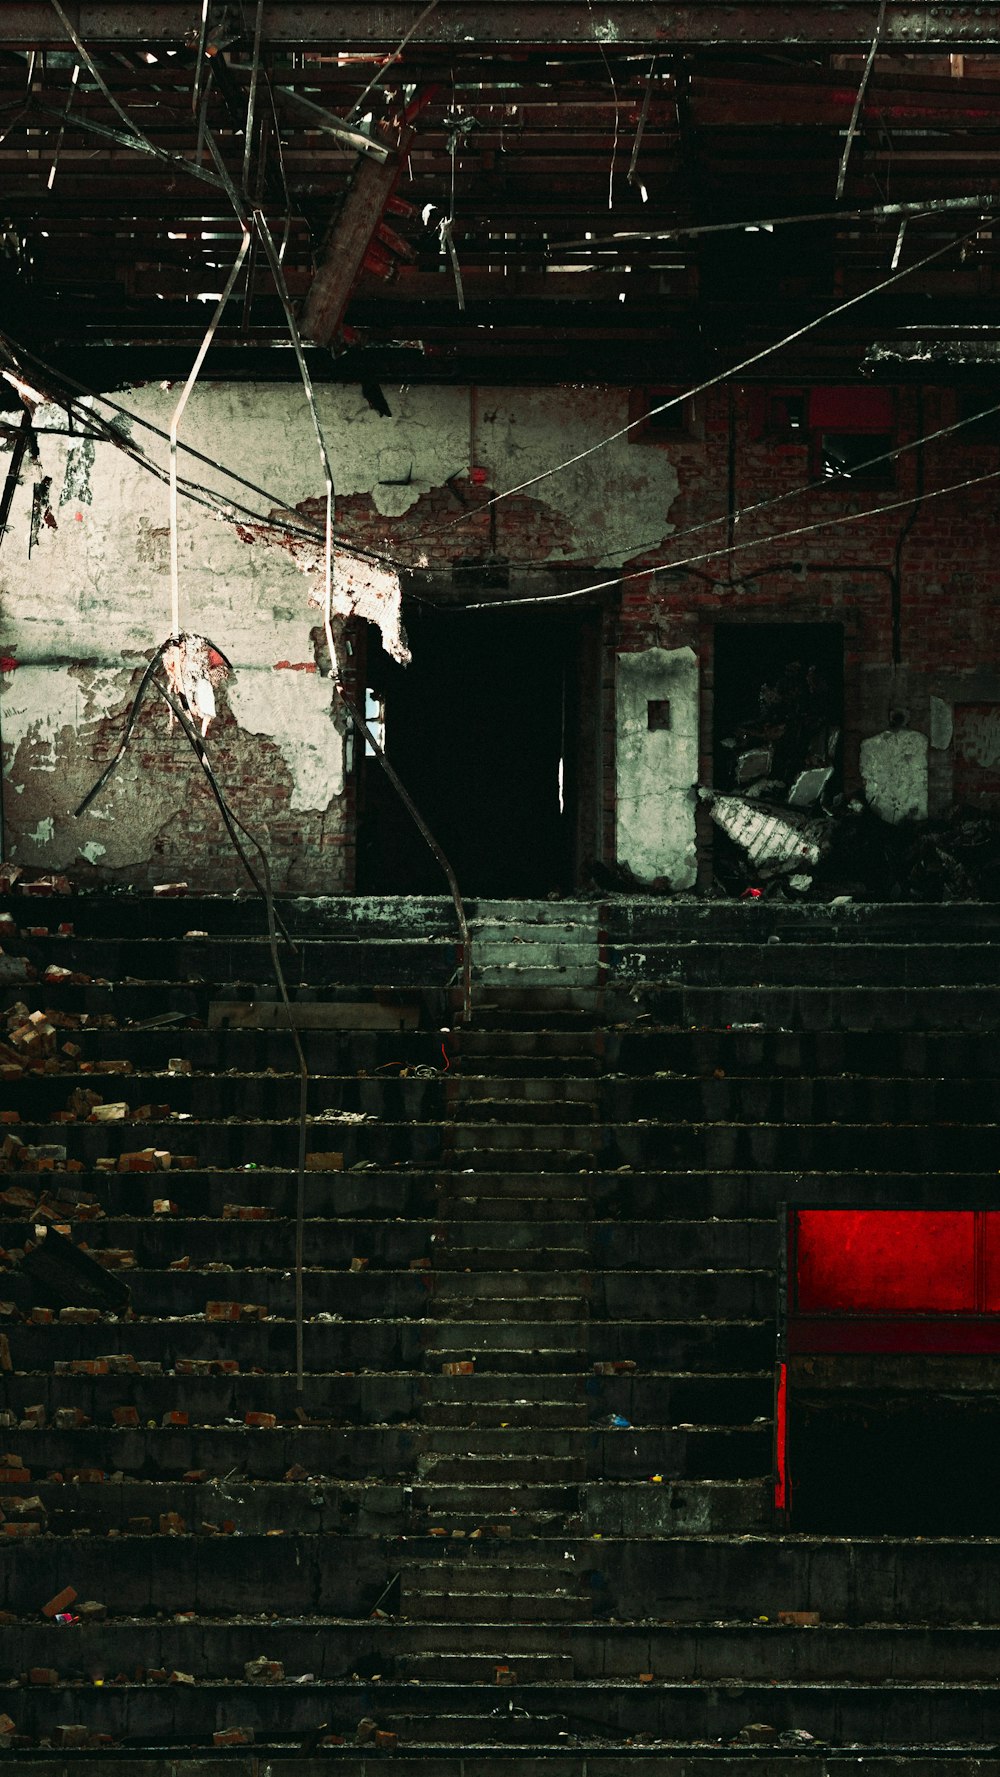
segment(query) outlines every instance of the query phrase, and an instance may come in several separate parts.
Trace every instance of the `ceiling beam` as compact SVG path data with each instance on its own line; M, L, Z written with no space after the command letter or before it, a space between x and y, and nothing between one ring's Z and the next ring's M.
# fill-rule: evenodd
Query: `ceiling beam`
M595 0L589 5L560 0L442 0L414 38L414 45L443 44L467 54L496 45L581 45L626 46L800 44L847 48L869 46L873 27L872 0L616 0ZM416 0L387 0L375 5L358 0L269 0L263 10L263 40L272 47L341 49L372 46L394 49L420 13ZM945 0L889 0L881 41L885 48L979 47L1000 45L1000 7L994 4L952 4ZM79 0L68 9L87 47L180 41L190 26L194 8L184 0ZM22 4L0 6L0 48L67 48L56 14L46 0L29 0Z
M414 136L416 118L429 98L429 92L408 108L395 152L382 163L362 156L326 241L323 256L309 290L302 319L303 334L313 343L329 346L337 333L353 288L373 246Z

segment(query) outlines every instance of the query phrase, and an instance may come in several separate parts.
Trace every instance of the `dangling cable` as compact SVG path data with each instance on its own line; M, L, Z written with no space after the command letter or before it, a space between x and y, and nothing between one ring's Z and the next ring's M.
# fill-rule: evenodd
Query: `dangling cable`
M333 474L317 409L314 390L284 278L272 235L262 211L255 208L253 216L265 248L278 293L283 305L318 443L326 484L327 516L327 537L325 558L324 625L335 691L355 726L371 747L444 873L455 905L461 940L463 992L463 1020L467 1022L471 1015L471 938L460 889L450 862L423 819L388 759L384 750L344 687L332 627L332 518Z
M296 1167L295 1276L295 1350L296 1392L304 1394L304 1292L303 1284L305 1187L309 1072L277 946L277 921L269 863L266 853L256 838L228 809L218 784L203 740L190 720L190 711L185 699L183 708L157 680L153 686L167 704L183 729L202 767L238 852L264 899L268 924L268 937L272 963L299 1069L299 1099ZM237 825L254 846L261 861L265 884L261 889L233 829Z
M170 421L169 434L169 522L170 544L171 625L173 637L181 635L178 563L177 431L186 405L242 268L251 240L249 228L244 222L242 239L237 256Z

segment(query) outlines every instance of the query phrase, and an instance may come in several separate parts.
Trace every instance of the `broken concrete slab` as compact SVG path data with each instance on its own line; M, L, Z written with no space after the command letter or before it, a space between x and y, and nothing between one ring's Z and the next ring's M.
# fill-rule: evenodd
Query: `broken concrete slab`
M802 815L792 811L777 811L750 803L739 797L706 793L712 819L745 852L756 869L778 874L799 872L804 865L815 866L826 848L827 839L824 822L806 820Z
M860 769L869 806L888 824L897 825L905 821L925 821L928 815L928 737L914 730L900 727L888 729L863 741L860 748Z
M833 770L832 766L808 768L800 772L792 784L788 794L788 806L796 808L808 808L815 805L831 777Z

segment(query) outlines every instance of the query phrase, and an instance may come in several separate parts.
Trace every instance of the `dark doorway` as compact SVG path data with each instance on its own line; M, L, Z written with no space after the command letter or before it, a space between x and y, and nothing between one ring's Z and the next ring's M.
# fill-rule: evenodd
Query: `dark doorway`
M833 764L835 777L842 721L844 636L842 625L831 623L718 623L715 634L713 747L715 789L755 795L775 803L784 803L795 780L804 770Z
M580 717L580 638L586 615L510 611L406 614L413 662L403 669L371 640L366 673L370 709L380 702L387 754L452 864L463 893L482 897L539 896L573 886ZM444 891L442 873L375 758L365 756L359 776L358 892L366 893L438 894Z

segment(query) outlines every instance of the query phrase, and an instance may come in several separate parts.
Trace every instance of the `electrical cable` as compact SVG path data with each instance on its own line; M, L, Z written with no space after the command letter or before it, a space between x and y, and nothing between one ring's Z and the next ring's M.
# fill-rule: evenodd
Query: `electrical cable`
M324 628L330 659L331 674L335 690L355 726L372 748L383 770L400 796L423 838L445 874L455 907L460 936L463 995L463 1021L468 1022L471 1016L471 938L461 892L451 863L426 824L391 764L384 750L344 687L332 625L332 537L333 473L315 399L315 393L302 347L301 339L272 236L262 212L255 208L253 215L262 239L286 317L316 435L326 481L327 515L327 541L325 565Z
M905 544L920 514L924 495L924 451L922 445L916 456L915 471L915 491L912 507L900 529L895 546L893 568L891 572L892 612L892 659L894 669L902 663L902 593L901 589L902 557ZM923 411L923 390L918 388L918 425Z
M231 513L238 512L255 524L310 541L322 535L322 528L303 515L301 525L256 512L237 500L214 494L206 485L181 479L179 485L187 497L211 509L226 522L236 522ZM0 331L0 344L15 365L22 358L50 377L75 389L82 397L100 402L130 422L169 443L169 432L103 393L92 389L65 371L57 370L30 350ZM256 484L223 463L179 439L178 449L272 503L272 509L295 511L295 506ZM148 458L133 441L111 428L105 437L166 483L167 474ZM360 559L399 570L406 565L383 553L335 535L335 545L342 546ZM85 408L81 413L93 424L109 425L98 415ZM55 405L71 408L64 398L40 390Z
M670 533L667 541L672 548L680 541L733 520L734 525L742 523L745 518L769 510L792 499L820 490L829 490L832 485L847 486L846 479L825 476L737 508L731 513L723 513ZM853 465L853 473L861 472L896 460L912 451L922 452L926 446L1000 412L1000 401L926 434L922 433L903 444L859 461ZM640 551L666 545L661 535L639 544L626 545L623 550L614 552L627 559ZM519 566L532 565L510 563Z
M563 593L543 594L505 600L479 602L465 607L470 610L491 609L530 604L549 604L582 597L613 588L630 581L680 569L705 561L780 542L844 524L861 521L912 506L915 498L911 495L902 499L857 512L835 515L807 524L710 550L674 561L651 563L646 567ZM997 479L1000 475L1000 467L952 484L924 491L919 498L924 501L958 492Z
M348 113L348 118L353 119L358 113L361 107L383 79L389 67L399 60L404 50L416 32L436 8L438 0L430 0L400 41L396 49L384 62L365 88Z
M95 783L73 811L74 818L79 818L96 798L114 773L126 753L143 703L150 687L160 690L153 676L167 649L182 640L177 636L169 636L157 649L147 665L132 703L116 752ZM220 801L220 809L234 845L255 889L264 898L265 891L235 833L229 825L230 819L261 852L259 844L228 807ZM282 936L293 952L297 949L283 921L277 916ZM218 654L228 668L232 665L213 642L208 645ZM217 801L221 794L216 788Z
M252 152L257 88L259 79L261 53L264 0L257 0L250 83L247 107L247 118L244 133L244 154L242 176L243 189L248 189Z
M184 495L229 523L238 523L232 512L239 512L256 524L305 541L314 541L322 533L319 524L308 528L258 514L234 500L220 506L210 490L181 478L179 485ZM888 450L857 462L856 471L891 462L1000 412L999 402ZM58 372L18 344L17 351L47 373L74 385L85 397L97 400L165 441L170 435L138 414L62 372ZM733 516L737 522L814 491L830 489L830 478L823 477L785 490L778 494L740 507ZM113 429L92 434L76 434L115 444L158 479L166 483L166 473L119 432ZM436 610L457 615L469 610L500 608L509 601L493 600L486 604L428 598L408 588L406 597ZM334 541L362 560L369 560L398 572L418 572L420 568L379 552L371 551L335 534ZM222 474L281 506L277 497L179 439L178 449L215 468ZM671 546L726 522L727 514L720 514L670 533ZM630 544L615 552L625 559L644 550L663 545L663 534ZM76 410L71 402L57 401L57 405L66 405L71 417L103 426L100 417L88 409ZM550 572L553 564L546 562L513 560L509 567ZM37 435L46 436L52 429L42 428ZM561 568L573 567L573 562L559 563ZM593 562L575 564L589 568Z
M869 79L881 39L886 15L887 0L879 0L879 7L873 36L867 55L854 103L839 167L835 195L838 202L842 196L851 152Z
M173 636L160 645L146 669L136 695L116 755L73 813L79 818L102 789L126 752L143 701L150 686L163 698L188 739L205 774L231 840L253 886L265 903L271 960L298 1063L300 1084L298 1116L295 1263L296 1387L300 1395L304 1389L304 1335L303 1292L305 1165L309 1073L279 954L277 939L279 931L295 955L299 952L275 906L269 861L263 846L229 806L221 790L203 739L189 720L190 709L184 699L180 704L154 676L167 648L180 639ZM260 860L263 882L258 876L241 841L240 832L252 844Z
M171 418L169 430L169 535L170 557L171 623L172 635L179 636L181 632L179 600L178 539L177 433L186 405L240 274L251 242L250 229L244 224L240 248Z
M592 235L566 241L548 243L548 252L555 253L576 250L599 251L608 246L618 244L625 246L700 237L712 234L753 231L770 231L777 227L830 221L841 223L869 220L915 219L971 209L986 211L997 201L995 192L924 200L908 200L871 206L759 218L750 217L718 223L681 225L661 230L617 231L608 235Z
M592 445L557 464L530 477L442 525L421 534L424 538L446 532L508 499L574 466L628 435L645 422L746 371L822 325L890 287L975 238L983 224L982 220L977 228L929 253L919 260L890 274L876 284L848 298L748 357L658 404Z
M304 1392L304 1230L309 1071L278 950L277 939L278 918L274 904L273 887L267 855L257 839L229 809L220 789L203 739L189 720L190 711L185 700L183 708L157 680L154 687L178 719L203 768L227 828L244 865L265 903L271 959L299 1069L299 1096L297 1141L294 1279L295 1295L295 1351L296 1391L301 1396ZM235 825L254 846L260 859L265 883L261 886L234 831Z

